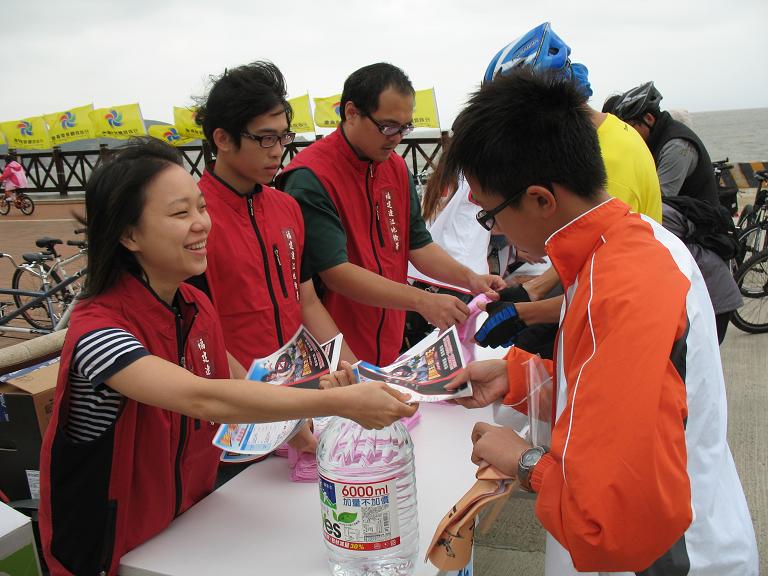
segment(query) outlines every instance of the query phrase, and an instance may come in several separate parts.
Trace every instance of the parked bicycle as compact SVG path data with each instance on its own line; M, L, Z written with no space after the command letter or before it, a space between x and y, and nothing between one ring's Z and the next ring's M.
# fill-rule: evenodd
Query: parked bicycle
M71 256L64 258L56 251L56 246L63 243L60 239L45 237L37 240L35 245L46 250L44 252L28 253L22 256L24 262L18 265L9 254L0 254L0 258L7 258L15 268L12 279L12 289L0 289L0 294L12 296L12 302L0 302L0 331L46 333L67 326L69 314L80 292L86 271L83 259L87 253L87 242L68 240L67 245L78 247L78 252ZM32 329L8 326L8 321L19 316L23 317ZM68 273L66 267L77 261L81 261L81 268L73 274ZM77 234L85 230L76 230Z
M768 248L768 185L768 171L764 170L754 173L758 183L754 204L747 204L742 210L737 223L737 238L743 249L736 262L736 271L749 259Z
M735 217L738 212L738 197L739 189L734 180L730 172L733 166L727 157L723 160L712 162L715 178L717 183L719 200L720 204L728 210L732 217Z
M4 195L0 195L0 214L6 215L10 212L11 206L15 206L19 210L25 215L30 215L34 212L35 204L30 196L22 192L16 192L11 197L7 197Z
M737 328L749 333L763 333L768 332L768 249L754 255L741 266L737 272L735 277L743 299L743 305L733 313L731 321Z

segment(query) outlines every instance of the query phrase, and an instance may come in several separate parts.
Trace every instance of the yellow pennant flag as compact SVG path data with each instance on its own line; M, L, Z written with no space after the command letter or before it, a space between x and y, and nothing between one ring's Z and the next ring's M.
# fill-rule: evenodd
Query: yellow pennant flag
M15 149L39 150L50 149L51 145L44 118L40 116L0 123L0 129L4 134L6 138L8 147Z
M205 139L202 126L198 124L195 118L196 108L174 107L174 124L182 138L199 139Z
M309 95L305 95L294 98L288 100L293 112L293 116L291 124L291 130L297 133L314 132L315 130L310 106Z
M7 143L6 139L3 132L1 130L0 133L0 145L6 145Z
M120 139L126 139L147 134L140 108L138 103L98 109L91 112L90 116L97 136Z
M340 124L341 120L340 116L341 98L341 94L336 95L323 98L314 98L315 110L314 117L314 121L317 126L325 128L334 128Z
M148 130L148 134L153 137L175 146L181 146L189 144L197 138L186 138L181 135L177 127L172 125L158 125L149 126Z
M416 128L440 128L438 115L435 97L434 88L423 90L415 91L415 106L413 118L413 123Z
M90 114L93 110L93 104L74 108L64 111L45 115L44 118L48 126L48 131L52 145L56 146L63 143L87 139L95 138L96 136Z

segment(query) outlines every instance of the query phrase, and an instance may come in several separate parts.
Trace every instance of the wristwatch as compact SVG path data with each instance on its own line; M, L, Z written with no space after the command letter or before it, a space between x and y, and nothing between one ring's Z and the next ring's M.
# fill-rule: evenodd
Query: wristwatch
M518 463L518 479L521 487L525 490L529 492L533 491L530 484L530 478L536 465L544 454L545 454L549 451L548 447L537 446L529 449L523 452Z

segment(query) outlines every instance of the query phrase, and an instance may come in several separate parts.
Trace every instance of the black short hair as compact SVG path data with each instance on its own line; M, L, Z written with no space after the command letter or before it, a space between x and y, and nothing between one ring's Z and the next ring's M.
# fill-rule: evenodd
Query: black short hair
M182 166L182 159L177 149L162 141L151 137L133 138L125 145L115 149L95 170L87 183L85 192L86 214L86 230L89 248L86 282L84 295L90 297L101 294L113 286L125 271L140 273L140 268L133 254L120 243L126 228L138 224L145 202L145 189L158 174L172 165Z
M292 109L286 98L287 90L285 79L281 72L272 62L258 61L223 72L221 76L212 78L213 83L206 97L198 98L197 122L202 125L204 134L214 152L218 151L213 139L213 132L218 128L225 130L233 139L236 145L240 146L241 134L248 123L256 117L266 113L280 105L285 109L286 116L289 126L292 119Z
M340 104L340 114L342 122L346 119L344 109L347 102L352 101L363 115L370 115L378 109L380 94L389 88L393 88L403 95L414 95L415 91L409 78L403 70L391 64L382 62L369 65L359 69L351 74L345 81Z
M591 197L604 188L606 178L597 135L583 97L571 82L547 73L535 72L527 68L520 68L483 86L471 96L467 106L458 116L453 126L453 139L447 151L446 170L455 173L461 172L477 181L484 191L506 198L517 196L511 205L518 205L527 186L558 184L580 196Z

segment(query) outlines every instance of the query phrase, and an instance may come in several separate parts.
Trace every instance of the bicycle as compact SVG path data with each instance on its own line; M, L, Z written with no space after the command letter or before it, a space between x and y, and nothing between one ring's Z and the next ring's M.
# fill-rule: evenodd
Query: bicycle
M756 254L768 249L768 192L766 185L768 181L768 171L764 170L755 173L758 183L754 204L749 204L744 207L737 222L737 238L742 248L741 253L736 260L736 271L740 268L742 264Z
M30 196L22 192L17 192L9 198L4 195L0 195L0 215L6 215L10 212L11 204L19 210L25 215L30 215L34 212L35 206L34 202Z
M78 298L68 298L64 295L70 285L78 281L87 271L83 269L53 286L46 280L40 290L32 291L0 288L0 294L15 297L23 296L29 299L21 306L7 312L7 308L15 301L6 301L0 302L0 332L15 332L33 334L45 334L65 328L68 324L70 315ZM33 327L29 328L10 326L8 322L35 308L43 308L46 312L50 321L50 328ZM10 258L13 263L13 258L6 254L0 254L0 258Z
M734 312L731 321L735 326L745 332L754 334L768 332L768 282L768 249L755 255L745 262L736 273L735 278L744 302L742 306Z
M82 258L87 254L87 241L67 241L67 245L74 246L80 249L74 255L64 258L57 253L55 246L62 244L61 239L45 237L36 240L36 246L45 249L45 252L23 254L24 264L17 265L10 255L4 254L0 256L10 259L15 268L12 278L13 300L16 307L22 309L21 315L31 327L43 330L52 330L59 320L81 292L82 280L86 270L82 266L73 282L65 283L71 276L64 267ZM61 290L54 292L55 307L48 306L48 301L38 301L32 306L25 305L41 293L46 291L48 286L64 284ZM85 229L77 229L75 234L83 233Z
M712 162L714 173L718 188L718 195L720 204L727 209L732 217L738 213L738 197L739 189L730 173L733 165L729 163L729 159L727 157L723 160Z

